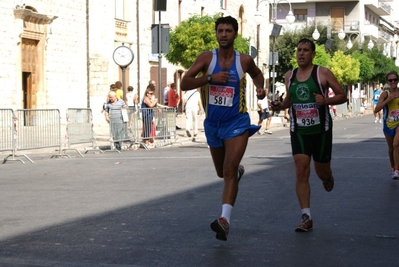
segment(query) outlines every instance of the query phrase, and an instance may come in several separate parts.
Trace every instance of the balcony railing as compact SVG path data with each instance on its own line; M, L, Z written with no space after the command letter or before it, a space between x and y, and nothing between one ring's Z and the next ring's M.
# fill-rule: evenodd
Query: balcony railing
M390 14L391 14L391 6L385 3L386 2L378 1L379 6Z
M380 16L390 15L392 11L391 7L383 1L380 0L376 1L377 0L375 0L369 1L371 2L364 5L367 7L375 13Z

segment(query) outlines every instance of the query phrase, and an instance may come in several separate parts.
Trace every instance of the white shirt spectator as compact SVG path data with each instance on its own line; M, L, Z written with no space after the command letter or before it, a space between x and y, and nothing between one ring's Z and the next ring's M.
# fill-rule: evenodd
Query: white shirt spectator
M186 91L186 92L183 97L183 100L186 118L186 133L188 137L191 137L191 129L193 129L194 138L197 136L198 132L198 114L202 114L202 107L201 103L200 94L197 89L193 89L193 90Z
M354 99L358 99L360 97L358 88L354 88L352 92L352 98Z
M194 90L190 90L185 93L184 96L185 110L190 109L198 112L199 110L200 93L196 90L198 89L192 89Z
M268 98L266 97L263 99L258 99L258 104L260 104L263 110L266 109L268 109ZM258 105L257 104L257 108L258 112L260 110Z

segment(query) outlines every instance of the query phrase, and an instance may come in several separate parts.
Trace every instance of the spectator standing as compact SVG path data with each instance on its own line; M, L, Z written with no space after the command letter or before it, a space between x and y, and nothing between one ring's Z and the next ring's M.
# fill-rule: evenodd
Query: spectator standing
M236 19L230 16L217 18L215 25L216 37L219 45L217 49L201 53L182 79L181 90L187 90L202 87L203 100L208 100L203 103L206 115L204 126L207 141L216 171L217 176L224 179L224 184L222 196L222 212L220 217L212 222L210 226L215 233L218 240L227 240L230 227L230 219L232 211L238 192L238 183L244 173L244 168L240 163L246 149L249 137L258 130L259 126L251 125L245 102L245 96L246 72L250 75L256 87L257 97L261 99L265 98L264 79L262 72L255 64L251 56L234 51L234 41L238 34L238 23Z
M105 111L105 120L109 123L111 135L113 140L117 140L114 143L116 149L121 151L121 141L125 135L125 129L124 125L125 125L122 114L122 109L128 108L123 100L116 97L116 92L112 91L108 95L110 101L106 104Z
M149 83L149 85L153 85L154 90L156 87L156 81L154 80L150 80Z
M164 88L164 105L168 106L168 93L170 89L170 86L172 82L168 82L167 86Z
M276 101L281 101L280 94L279 90L278 89L274 95L274 98L270 99L273 101L275 100ZM278 110L274 111L273 109L272 114L272 116L274 116L278 117L280 113L280 111Z
M367 98L365 94L365 89L361 89L360 92L361 106L366 110L368 107Z
M107 94L106 100L103 105L103 108L101 112L104 112L107 104L109 101L109 93L112 92L116 92L116 89L115 84L111 84L109 90L109 92Z
M122 86L122 82L118 81L116 82L115 83L116 97L119 99L123 99L124 92L123 91Z
M198 133L198 115L201 115L203 109L200 97L200 93L197 89L193 89L193 90L186 91L183 98L183 102L184 110L186 117L186 133L188 137L191 137L191 128L193 128L193 135L194 139L195 139Z
M129 108L129 112L130 116L129 117L130 122L129 128L133 121L132 120L136 111L136 106L138 103L138 98L137 93L134 92L134 88L132 86L128 86L127 90L128 90L127 94L126 95L125 101L127 104Z
M153 121L154 113L153 108L158 106L157 100L158 101L154 96L154 91L153 87L150 83L146 89L141 105L142 111L141 109L142 114L143 126L143 133L142 131L143 142L147 145L154 142L153 136L154 137L155 135L155 127Z
M136 110L136 106L138 103L138 98L137 93L134 92L134 88L132 86L128 86L127 91L128 89L125 100L131 112L135 112Z
M329 105L330 112L334 117L337 116L337 112L336 105ZM328 97L331 98L335 96L334 92L331 87L330 89L329 87L328 93Z
M269 128L270 128L270 125L272 118L271 114L269 113L268 104L269 101L266 96L264 99L258 99L257 103L257 107L259 116L258 126L260 126L261 127L258 131L257 133L260 134L268 133L266 134L272 134L272 133ZM262 127L263 121L266 119L265 131L262 133L261 130Z
M343 103L347 100L344 91L334 75L329 69L319 66L313 64L313 60L316 55L315 45L311 40L304 38L297 43L296 58L299 67L285 73L285 82L287 90L285 99L272 106L272 109L279 110L290 107L290 131L292 152L295 165L296 181L295 189L301 210L302 215L300 223L296 226L295 231L300 232L306 232L312 230L313 224L310 209L310 186L309 182L311 157L313 157L315 171L317 175L322 181L324 189L329 192L334 188L334 180L330 164L331 160L332 144L332 119L329 110L329 105L334 105ZM331 87L336 96L328 98L328 88Z
M382 123L382 110L380 110L377 112L375 112L375 108L378 103L378 101L380 97L382 90L381 92L380 84L377 84L374 90L373 95L373 113L375 118L374 123L378 123L376 122Z
M383 130L386 140L388 147L388 153L390 162L391 178L395 180L399 180L399 148L397 144L399 144L399 102L398 73L394 71L390 71L385 78L390 88L381 93L377 104L375 107L375 112L379 112L383 108Z
M169 92L168 93L168 107L176 109L175 110L175 111L177 115L177 109L180 102L180 97L177 91L177 88L175 83L171 83ZM178 130L182 129L180 127L176 125L176 129Z
M150 80L148 86L150 86L150 88L154 90L154 98L155 96L155 92L157 91L156 86L156 81L154 80Z
M352 99L359 99L360 95L359 91L357 87L358 86L355 86L352 92Z
M116 93L117 88L116 88L115 84L111 84L109 90L109 92L107 94L105 104L109 102L109 93L112 92L112 91Z

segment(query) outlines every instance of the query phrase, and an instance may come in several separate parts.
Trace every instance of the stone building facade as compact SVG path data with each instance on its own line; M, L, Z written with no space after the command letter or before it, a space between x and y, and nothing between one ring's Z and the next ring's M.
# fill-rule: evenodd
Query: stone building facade
M2 98L0 103L2 108L21 109L25 108L40 109L57 108L63 116L68 108L92 108L95 124L105 123L101 108L111 83L124 78L124 87L132 85L141 98L149 80L156 80L161 92L168 81L174 81L178 87L185 69L168 63L163 55L160 59L157 54L152 54L152 37L151 28L153 24L168 24L172 29L194 14L201 15L221 13L225 16L230 15L239 20L239 33L250 40L251 45L258 49L258 55L255 61L268 79L270 68L269 60L270 34L273 26L270 22L271 6L275 7L276 23L283 25L283 33L285 27L294 29L308 25L310 20L326 20L333 7L346 7L349 13L343 17L345 25L355 19L361 23L367 14L375 12L385 14L378 8L380 1L372 0L373 4L361 0L360 8L350 8L351 1L341 1L335 0L320 7L317 1L309 3L300 0L292 1L260 0L167 0L166 11L154 11L154 3L158 0L70 0L66 1L58 0L2 0L0 4L0 26L2 30L0 34L0 77ZM134 54L133 63L123 71L113 61L113 50L123 44L130 47ZM294 24L287 26L285 18L291 7L297 19ZM397 33L389 44L397 52ZM248 103L250 107L254 106L255 98L253 94L248 94ZM262 22L257 26L254 17L261 12ZM384 1L393 7L397 1ZM325 16L319 18L317 13L322 11ZM391 19L395 25L397 30L397 19ZM377 40L386 40L378 36ZM156 91L158 96L163 95Z
M239 0L232 1L196 0L167 0L167 11L154 11L154 1L109 0L105 1L89 0L35 0L25 1L5 0L0 2L0 25L3 30L0 34L0 52L3 59L0 63L0 76L2 97L1 102L2 108L22 109L59 109L63 117L68 108L92 108L95 123L101 124L104 120L101 108L109 89L109 85L124 77L124 88L131 84L141 97L149 81L158 79L159 56L152 53L152 43L151 26L160 22L173 28L194 14L213 15L218 12L236 17L240 23L240 33L247 38L253 36L255 26L252 18L256 10L256 2ZM166 85L167 81L174 81L178 86L184 70L180 67L168 63L164 56L161 59L161 91ZM113 50L122 44L130 47L134 54L134 59L131 65L125 69L124 74L121 69L113 60Z
M25 108L66 108L70 105L81 106L86 106L86 101L81 92L87 85L86 56L86 51L80 47L86 44L86 30L81 26L85 24L85 2L73 0L68 2L58 1L59 5L54 5L52 0L43 1L31 1L30 5L22 4L18 1L4 1L0 2L1 29L2 27L0 50L2 57L0 65L0 80L2 84L2 94L1 107L6 108L20 109ZM73 103L68 103L67 99L71 99Z

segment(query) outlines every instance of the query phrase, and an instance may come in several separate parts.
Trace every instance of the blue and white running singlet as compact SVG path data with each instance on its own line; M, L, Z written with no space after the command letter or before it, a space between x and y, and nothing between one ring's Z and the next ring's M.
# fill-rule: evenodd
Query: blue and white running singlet
M245 74L243 71L240 60L240 53L236 51L235 52L233 63L231 67L226 70L222 70L218 62L218 48L212 51L213 54L211 62L205 75L217 73L228 70L229 74L228 82L223 84L219 84L212 82L202 87L202 100L204 105L204 109L206 113L206 117L209 121L216 122L220 122L227 121L239 115L247 112L245 97L246 91L246 81Z

